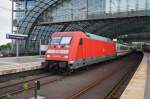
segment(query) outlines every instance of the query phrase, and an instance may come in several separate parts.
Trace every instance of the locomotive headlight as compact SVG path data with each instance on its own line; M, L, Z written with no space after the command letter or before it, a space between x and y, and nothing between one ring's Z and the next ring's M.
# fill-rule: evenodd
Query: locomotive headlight
M50 55L47 55L47 58L50 58Z
M64 58L68 58L68 56L64 56Z
M61 46L59 45L56 47L61 48Z

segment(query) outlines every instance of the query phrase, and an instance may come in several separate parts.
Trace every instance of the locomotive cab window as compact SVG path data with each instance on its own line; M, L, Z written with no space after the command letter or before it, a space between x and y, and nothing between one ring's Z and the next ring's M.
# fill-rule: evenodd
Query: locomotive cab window
M60 44L70 44L72 37L62 37Z
M61 37L52 37L51 41L49 42L52 44L59 44L61 40Z

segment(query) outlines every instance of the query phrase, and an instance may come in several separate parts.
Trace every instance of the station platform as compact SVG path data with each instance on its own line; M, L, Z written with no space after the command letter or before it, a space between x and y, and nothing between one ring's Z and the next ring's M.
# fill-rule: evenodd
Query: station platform
M150 69L149 65L150 59L150 53L144 53L144 55L143 59L140 64L140 65L135 73L132 78L128 85L121 96L120 99L149 99L150 95L149 93L150 91Z
M43 58L39 56L24 56L22 57L12 57L0 58L0 75L4 75L14 73L26 71L38 69L42 68L41 63L43 60L44 62L44 58Z

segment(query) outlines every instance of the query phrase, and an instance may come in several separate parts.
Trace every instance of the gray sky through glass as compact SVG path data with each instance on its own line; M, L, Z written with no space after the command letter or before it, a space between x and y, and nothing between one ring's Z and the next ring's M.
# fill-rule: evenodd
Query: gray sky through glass
M7 0L1 0L0 7L0 45L4 44L8 42L10 42L10 40L6 39L6 35L5 37L6 33L10 33L11 29L11 1Z

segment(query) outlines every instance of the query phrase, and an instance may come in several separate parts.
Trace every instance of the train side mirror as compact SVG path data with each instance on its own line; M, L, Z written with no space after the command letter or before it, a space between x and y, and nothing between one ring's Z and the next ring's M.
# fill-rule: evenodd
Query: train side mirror
M83 43L83 39L81 37L80 40L79 45L82 45Z

